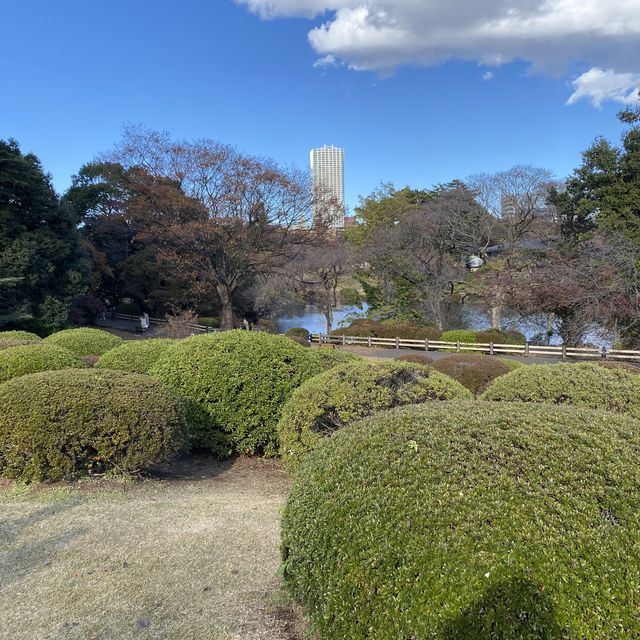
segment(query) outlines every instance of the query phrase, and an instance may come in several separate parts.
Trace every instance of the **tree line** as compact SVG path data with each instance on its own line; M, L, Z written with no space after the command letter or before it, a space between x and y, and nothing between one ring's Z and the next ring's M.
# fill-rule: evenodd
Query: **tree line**
M383 184L356 207L356 225L340 234L324 223L335 204L328 195L313 190L306 172L249 155L213 140L175 141L167 134L136 127L126 128L117 147L80 168L69 189L59 198L36 156L22 152L16 141L0 142L0 327L30 327L45 333L71 322L87 322L103 307L128 300L156 316L188 310L219 318L222 328L230 328L246 317L254 323L295 302L315 305L324 313L329 328L338 305L366 300L369 315L435 325L442 329L459 325L463 304L476 299L488 305L492 327L500 327L506 307L527 316L544 314L548 321L547 335L556 328L566 344L580 344L593 326L604 329L624 346L639 346L640 184L640 110L629 108L618 117L627 126L620 145L599 138L583 153L581 165L562 183L548 170L524 165L493 174L476 175L424 190Z

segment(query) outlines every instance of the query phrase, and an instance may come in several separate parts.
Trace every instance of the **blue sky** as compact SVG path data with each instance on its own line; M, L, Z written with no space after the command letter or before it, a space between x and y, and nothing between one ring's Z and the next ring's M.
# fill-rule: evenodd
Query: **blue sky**
M71 175L98 153L109 149L118 140L123 123L141 123L180 138L208 137L235 145L248 153L271 156L279 162L307 167L309 148L327 143L345 147L346 198L350 208L382 180L420 188L483 171L492 172L523 162L549 168L562 178L579 162L581 152L599 133L617 141L621 131L615 116L622 104L605 99L597 109L589 98L566 104L576 87L571 83L599 60L566 59L561 70L535 60L537 72L517 53L501 66L483 64L479 54L465 52L467 59L433 63L424 51L400 52L388 65L378 57L372 62L337 42L309 43L308 33L340 15L328 4L328 12L315 17L309 12L285 9L268 21L258 15L261 0L245 0L246 7L227 0L110 0L106 2L72 0L0 0L0 87L0 138L16 138L24 150L38 154L60 192L69 186ZM333 64L313 66L321 56Z

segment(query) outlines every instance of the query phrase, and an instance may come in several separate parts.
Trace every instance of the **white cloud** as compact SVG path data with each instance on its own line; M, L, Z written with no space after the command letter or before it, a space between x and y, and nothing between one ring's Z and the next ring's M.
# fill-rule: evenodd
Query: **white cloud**
M485 65L496 66L517 60L527 61L535 71L559 75L575 65L611 70L617 76L640 75L640 0L489 0L323 0L235 0L263 18L293 16L309 18L321 16L324 22L309 31L309 42L321 59L341 62L354 69L378 71L384 74L403 64L433 65L453 58L473 61Z
M493 79L494 75L494 72L490 71L486 71L482 76L482 79L486 81Z
M605 70L595 67L581 75L573 82L574 92L566 103L571 105L582 99L590 99L593 105L598 108L607 100L630 104L638 99L638 93L640 89L640 75L629 73L617 73L612 70Z

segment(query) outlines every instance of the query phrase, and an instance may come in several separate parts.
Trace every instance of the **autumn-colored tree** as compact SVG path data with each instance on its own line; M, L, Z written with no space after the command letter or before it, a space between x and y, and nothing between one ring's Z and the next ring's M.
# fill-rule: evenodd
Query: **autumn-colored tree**
M296 170L280 167L271 160L244 155L232 147L210 140L174 141L166 134L129 127L113 156L128 171L137 170L140 175L151 176L154 180L141 179L135 184L136 202L132 207L143 224L138 235L158 248L157 257L163 269L184 284L194 304L216 297L221 309L221 327L227 329L233 327L236 302L243 289L284 269L306 240L307 234L299 229L301 219L309 219L313 201L308 178Z

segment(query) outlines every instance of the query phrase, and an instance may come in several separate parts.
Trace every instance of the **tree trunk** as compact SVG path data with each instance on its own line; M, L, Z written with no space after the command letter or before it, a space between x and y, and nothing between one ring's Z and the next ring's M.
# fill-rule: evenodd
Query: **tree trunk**
M502 304L494 304L490 306L490 321L492 329L501 329L501 324Z
M327 325L327 334L330 334L332 330L333 318L333 309L331 308L327 308L324 313Z
M228 330L233 329L234 325L233 320L233 306L230 288L226 285L220 284L217 288L221 305L221 323L220 325L222 330Z

